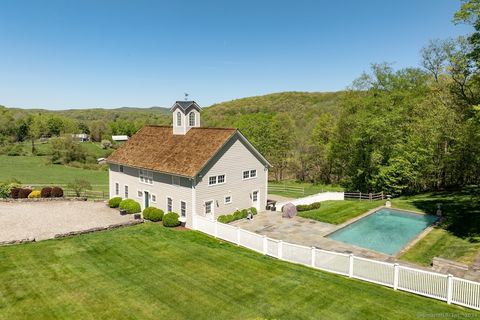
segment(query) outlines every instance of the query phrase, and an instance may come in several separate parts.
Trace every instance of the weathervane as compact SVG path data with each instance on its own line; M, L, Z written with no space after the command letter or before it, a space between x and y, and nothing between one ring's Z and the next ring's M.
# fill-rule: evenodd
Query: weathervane
M184 93L185 97L185 101L189 100L188 99L189 94L188 93Z

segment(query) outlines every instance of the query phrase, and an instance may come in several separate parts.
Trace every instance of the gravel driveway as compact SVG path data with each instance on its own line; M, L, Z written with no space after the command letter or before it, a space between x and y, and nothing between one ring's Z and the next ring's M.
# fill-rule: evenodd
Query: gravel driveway
M112 224L127 222L134 219L132 215L120 216L117 210L108 208L105 203L101 202L79 201L50 201L46 202L0 202L0 242L35 238L36 241L52 238L57 234L84 230L99 227L105 227Z

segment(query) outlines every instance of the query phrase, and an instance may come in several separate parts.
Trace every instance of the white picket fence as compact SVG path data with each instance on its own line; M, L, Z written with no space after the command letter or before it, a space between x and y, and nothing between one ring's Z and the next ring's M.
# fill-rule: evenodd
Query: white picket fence
M390 287L396 290L401 290L436 299L474 309L480 310L480 283L451 276L384 262L368 259L347 254L339 253L290 243L274 239L232 226L198 216L194 216L193 223L193 229L253 250L257 252L283 260L307 266Z

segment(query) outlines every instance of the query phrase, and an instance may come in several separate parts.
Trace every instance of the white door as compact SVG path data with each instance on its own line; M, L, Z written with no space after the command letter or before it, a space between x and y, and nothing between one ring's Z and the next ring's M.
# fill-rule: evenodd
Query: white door
M210 201L205 201L204 205L204 209L205 217L209 219L214 220L214 203L211 199Z
M259 212L259 192L260 191L256 190L252 192L252 207L255 207Z

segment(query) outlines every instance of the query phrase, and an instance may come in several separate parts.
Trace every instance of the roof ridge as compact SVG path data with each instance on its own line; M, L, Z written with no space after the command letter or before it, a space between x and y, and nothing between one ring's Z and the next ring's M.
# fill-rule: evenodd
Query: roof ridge
M228 127L193 127L189 130L198 129L208 129L213 130L211 129L218 130L238 130L238 128ZM173 128L172 126L162 125L150 124L146 124L148 125L144 125L142 128L147 127L151 127L168 128Z

